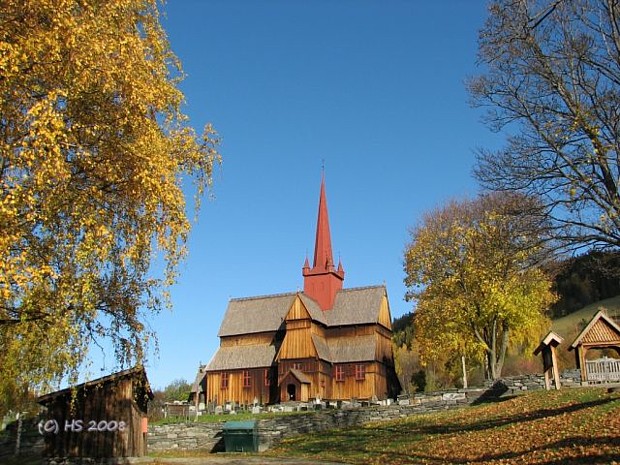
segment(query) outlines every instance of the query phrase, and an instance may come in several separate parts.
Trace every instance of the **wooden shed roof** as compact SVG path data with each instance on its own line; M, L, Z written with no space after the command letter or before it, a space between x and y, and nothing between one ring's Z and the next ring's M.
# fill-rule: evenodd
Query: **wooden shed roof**
M602 308L596 313L570 346L569 350L575 349L580 344L590 345L614 343L620 343L620 326L610 317L606 313Z
M313 320L328 326L341 326L377 323L382 301L387 292L384 285L363 287L338 290L333 308L324 312L314 300L302 292L236 299L230 301L218 334L219 337L275 331L279 329L297 294L308 310Z
M36 401L40 404L45 405L63 396L70 396L73 392L89 388L95 387L99 385L118 382L124 378L135 378L141 381L146 393L151 400L154 396L149 384L146 372L142 366L138 366L96 379L71 387L60 390L40 396Z
M534 351L534 355L538 355L545 347L551 346L556 347L563 342L563 338L551 330L540 343Z

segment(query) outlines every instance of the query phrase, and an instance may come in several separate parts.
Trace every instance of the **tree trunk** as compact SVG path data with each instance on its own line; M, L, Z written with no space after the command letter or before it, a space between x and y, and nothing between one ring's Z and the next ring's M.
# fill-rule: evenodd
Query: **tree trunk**
M493 349L488 350L486 355L487 361L489 379L490 381L494 381L498 379L499 377L496 373L496 358L495 356L496 352L493 347Z
M488 361L489 369L490 380L494 381L498 379L499 375L497 372L497 334L496 330L497 326L497 321L498 320L494 319L490 331L490 339L487 343L488 347L487 356Z
M494 331L490 341L486 344L488 345L486 356L489 373L489 379L492 381L496 381L501 377L509 340L509 330L502 324L501 334L498 336L496 331ZM494 324L494 330L496 329ZM498 338L500 341L498 344Z
M463 383L463 388L466 389L468 388L468 383L466 367L465 355L462 355L461 359L462 363Z

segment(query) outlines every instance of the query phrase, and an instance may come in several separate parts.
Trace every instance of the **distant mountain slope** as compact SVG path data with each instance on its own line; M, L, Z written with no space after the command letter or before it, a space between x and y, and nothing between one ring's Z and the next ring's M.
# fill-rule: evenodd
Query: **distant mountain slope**
M565 339L565 344L571 344L573 339L585 326L596 312L602 307L606 308L609 316L613 317L616 321L620 322L620 294L618 296L598 301L586 306L581 309L563 317L553 320L551 329Z

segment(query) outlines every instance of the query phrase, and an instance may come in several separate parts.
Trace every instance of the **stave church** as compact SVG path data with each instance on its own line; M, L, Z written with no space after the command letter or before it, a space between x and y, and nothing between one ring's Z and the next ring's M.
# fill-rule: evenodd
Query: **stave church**
M303 291L262 296L231 299L219 330L220 346L206 367L202 367L198 377L203 379L201 400L219 405L231 402L246 405L254 403L271 404L290 401L367 399L376 400L395 397L401 389L395 372L391 338L392 334L390 307L386 287L378 285L348 289L344 287L345 272L342 263L334 264L333 257L324 176L321 181L313 262L311 267L307 257L302 267Z

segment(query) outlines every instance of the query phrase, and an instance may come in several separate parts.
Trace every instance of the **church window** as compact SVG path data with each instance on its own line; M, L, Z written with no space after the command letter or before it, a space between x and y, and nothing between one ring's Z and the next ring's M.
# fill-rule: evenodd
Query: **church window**
M248 370L244 370L243 373L243 386L244 388L251 387L251 380L250 371Z
M225 372L224 371L221 375L221 389L227 389L228 387L229 378L229 374Z
M366 371L365 369L365 365L360 364L356 364L355 367L355 379L358 380L364 380Z
M340 365L337 365L335 368L335 380L341 382L345 380L345 377L344 366Z
M266 386L270 386L271 384L270 374L270 370L269 369L265 369L264 374L264 385Z

